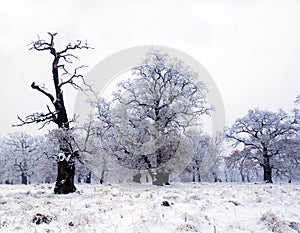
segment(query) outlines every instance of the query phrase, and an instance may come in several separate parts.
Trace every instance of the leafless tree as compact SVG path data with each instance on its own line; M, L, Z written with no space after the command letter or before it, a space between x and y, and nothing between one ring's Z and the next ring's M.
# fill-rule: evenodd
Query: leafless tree
M79 59L74 53L75 51L83 49L92 49L86 42L84 43L80 40L75 41L75 43L70 43L62 50L58 51L55 46L55 38L58 33L48 33L50 37L49 41L39 38L29 44L30 50L34 50L40 52L48 52L53 56L52 65L52 74L54 89L56 91L52 94L45 88L39 85L34 82L31 84L31 88L41 93L50 100L52 107L47 104L47 112L39 112L28 115L25 119L18 117L21 123L17 126L34 123L41 123L43 127L51 122L54 122L60 130L60 149L64 156L60 153L60 157L57 161L58 167L58 171L56 183L54 190L55 194L65 194L73 192L76 190L74 183L75 166L74 161L75 157L78 156L78 152L74 146L72 135L70 133L70 120L67 113L63 93L63 88L68 85L69 85L78 90L91 90L91 86L87 85L84 80L83 76L79 71L86 66L78 66L70 71L70 67L67 67L75 60Z
M290 159L288 154L286 152L286 141L288 141L295 136L295 132L299 131L299 125L295 119L282 110L275 112L264 110L255 109L253 110L249 110L246 116L237 120L227 132L227 138L233 142L233 146L238 148L239 150L232 154L228 161L234 161L240 165L238 166L255 166L258 164L263 170L263 181L272 183L272 170L279 171L284 169L280 162L283 158L285 163ZM241 144L241 148L237 146Z
M251 150L245 149L243 150L235 150L230 153L229 156L224 157L225 165L226 169L230 170L231 180L234 180L234 174L240 175L241 181L244 182L250 182L254 179L257 179L260 174L259 173L259 172L261 168L260 162L254 159L251 159Z
M8 135L0 140L0 155L1 171L0 180L1 182L6 181L10 183L18 183L27 184L31 182L44 182L43 178L44 179L47 173L52 167L48 165L52 164L50 159L48 157L48 153L51 149L47 143L47 138L40 136L31 136L25 133L21 132L15 132ZM47 168L47 171L42 171Z
M169 54L161 50L153 49L146 54L144 61L132 68L132 76L126 81L120 83L110 106L110 114L99 113L99 119L104 125L107 121L111 122L108 126L117 146L114 152L123 166L136 169L147 169L152 179L154 184L161 185L168 182L169 170L166 166L167 162L175 155L180 143L181 137L192 128L199 128L201 124L201 115L211 113L211 108L206 99L206 87L197 73L193 72L189 66L182 61L176 58L172 58Z

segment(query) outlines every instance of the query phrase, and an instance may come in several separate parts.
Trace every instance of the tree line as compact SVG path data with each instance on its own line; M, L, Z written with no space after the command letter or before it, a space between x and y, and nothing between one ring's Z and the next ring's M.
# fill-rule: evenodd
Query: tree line
M86 91L94 94L91 85L87 84L79 71L85 66L76 66L71 73L69 65L78 58L73 52L83 49L92 49L87 43L83 43L79 40L69 44L63 50L57 50L54 41L57 34L49 33L49 41L38 38L29 45L31 50L49 52L54 59L51 64L54 89L53 94L43 87L33 82L31 88L43 94L50 102L52 107L47 106L47 113L33 113L24 118L18 117L21 125L36 123L42 124L55 123L58 127L42 137L19 133L11 134L0 141L0 183L29 183L56 182L54 192L58 194L74 192L76 188L74 182L91 181L92 172L96 182L150 182L155 185L163 185L173 181L199 182L204 181L218 182L223 181L258 181L271 182L275 179L291 181L299 180L299 110L296 106L290 113L280 110L275 112L258 109L249 110L245 116L236 120L234 124L213 136L204 132L202 121L204 115L210 116L213 111L219 111L208 103L206 96L208 89L197 73L181 60L170 56L167 52L154 48L149 51L141 62L132 68L128 79L120 82L109 100L99 97L91 102L96 112L81 126L72 126L72 119L68 118L63 97L63 89L68 85L80 91ZM75 168L77 162L77 175Z
M270 182L276 181L287 182L298 182L300 177L299 132L299 108L294 108L290 115L281 109L275 112L257 109L249 110L245 116L236 120L232 126L225 129L223 133L213 137L203 132L194 144L195 148L187 166L178 173L176 177L168 177L172 170L165 170L165 176L154 177L153 172L157 176L155 156L161 156L161 161L167 161L173 156L174 150L171 143L179 143L175 140L163 141L163 147L159 147L157 151L150 153L128 155L129 151L136 142L132 140L130 145L120 145L113 131L112 126L102 125L109 123L106 118L101 118L110 112L101 97L96 105L98 109L97 116L83 126L73 130L72 134L74 142L81 153L81 157L77 163L75 182L82 182L91 183L93 178L93 183L114 182L135 182L140 183L145 182L161 185L171 181L186 182ZM53 130L46 135L40 136L33 136L20 132L10 134L0 140L0 183L14 184L45 183L54 183L57 166L57 160L62 159L58 141L63 137L67 137L59 130ZM215 155L213 165L203 171L203 159L206 154ZM141 135L148 125L141 125L128 135L136 137L136 129ZM136 138L143 141L145 136L140 136ZM102 106L106 106L106 112L104 115ZM157 183L157 178L160 179L161 184ZM125 152L126 146L130 148Z

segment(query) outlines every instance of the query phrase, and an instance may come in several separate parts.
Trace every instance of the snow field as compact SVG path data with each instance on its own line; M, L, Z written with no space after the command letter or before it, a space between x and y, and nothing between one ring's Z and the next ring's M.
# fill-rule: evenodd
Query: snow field
M300 232L300 184L248 184L222 183L214 184L174 184L170 186L160 187L142 184L110 185L77 185L78 191L72 194L64 195L53 195L53 185L0 185L0 232L80 232L121 233L184 232L217 233L266 233L270 232L285 233L295 233ZM50 222L38 224L32 220L38 213L46 217ZM169 202L170 206L162 205L163 201Z

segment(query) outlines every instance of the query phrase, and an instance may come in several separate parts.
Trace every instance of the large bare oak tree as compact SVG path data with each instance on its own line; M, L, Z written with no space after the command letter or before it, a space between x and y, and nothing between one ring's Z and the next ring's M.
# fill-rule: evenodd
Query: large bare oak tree
M41 123L43 127L50 122L54 122L58 127L61 133L59 142L60 151L58 159L57 157L58 172L54 192L57 194L65 194L73 192L77 189L74 187L75 164L75 158L80 155L74 146L73 139L70 128L70 120L67 113L63 93L63 89L66 85L70 85L74 88L83 91L89 89L91 90L90 86L85 83L83 75L79 73L80 69L86 66L78 66L70 72L70 69L66 65L73 63L73 59L79 59L74 53L75 51L83 49L91 49L86 42L84 43L80 40L75 41L75 43L70 43L63 49L59 51L56 49L54 41L57 33L48 33L50 37L49 41L39 38L29 44L30 50L43 51L49 52L53 56L52 67L52 71L53 83L55 92L51 93L45 88L40 85L37 85L34 81L31 85L31 88L41 93L50 100L52 107L47 105L47 113L40 112L31 114L24 119L17 117L21 122L18 126L33 123ZM86 88L83 88L79 85L83 83Z

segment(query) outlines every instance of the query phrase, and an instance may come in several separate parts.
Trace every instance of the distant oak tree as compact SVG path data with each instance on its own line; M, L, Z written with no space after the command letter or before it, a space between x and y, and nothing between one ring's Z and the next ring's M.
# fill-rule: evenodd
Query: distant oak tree
M253 170L256 166L260 166L263 170L263 179L265 182L272 183L272 171L281 172L285 172L286 168L282 164L287 164L290 159L290 155L286 153L287 149L286 147L287 143L285 142L291 142L299 128L299 124L295 118L287 114L285 111L281 110L274 112L266 110L255 109L253 110L249 110L246 116L237 120L227 132L227 138L233 142L233 146L238 149L232 153L228 159L227 157L227 163L229 162L237 165L242 172L248 169L251 165Z

